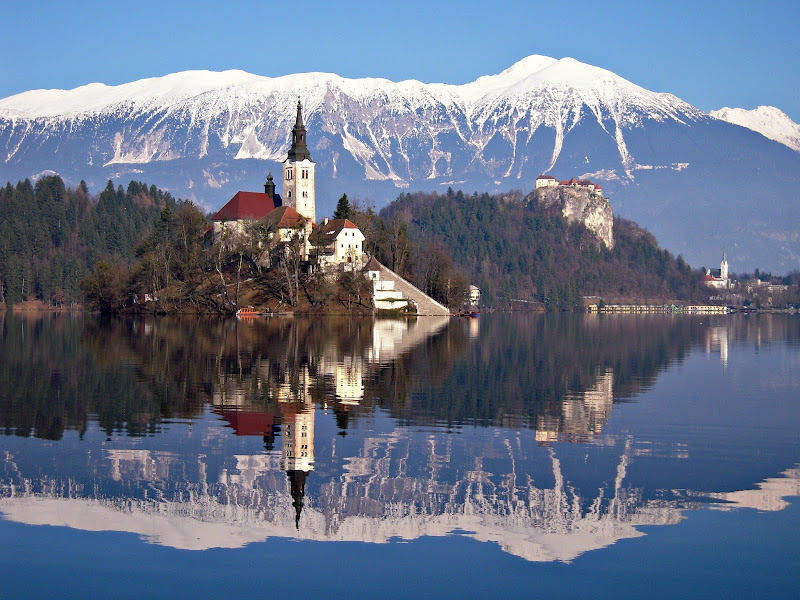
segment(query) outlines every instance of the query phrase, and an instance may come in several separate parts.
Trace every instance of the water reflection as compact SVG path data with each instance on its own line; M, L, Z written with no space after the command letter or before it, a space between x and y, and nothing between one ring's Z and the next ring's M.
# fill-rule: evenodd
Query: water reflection
M2 330L2 409L4 469L0 483L0 511L14 522L133 532L151 542L183 549L234 548L275 536L320 540L374 542L456 534L497 543L507 552L532 561L568 560L621 539L642 536L639 526L677 524L688 510L704 507L779 510L800 491L796 420L769 433L779 471L766 464L760 479L742 481L731 433L749 425L746 411L721 438L710 429L696 432L709 440L706 447L662 417L662 424L623 420L617 409L653 387L660 374L683 366L695 349L719 353L724 368L739 348L758 348L763 359L757 366L765 377L797 367L798 322L791 319L625 317L548 315L459 321L428 319L401 321L275 319L261 322L153 320L99 322L79 319L28 322L7 317ZM674 485L691 462L701 471L716 467L698 457L719 452L739 474L698 485L687 478ZM787 384L770 401L787 403L796 397L800 382L783 379ZM708 400L713 411L724 405L734 420L743 399ZM737 386L717 369L709 386L728 392ZM670 416L670 401L643 399ZM658 462L661 470L632 467ZM52 446L28 438L62 441ZM693 378L681 393L702 382ZM10 384L21 373L23 386ZM615 416L623 422L608 431Z

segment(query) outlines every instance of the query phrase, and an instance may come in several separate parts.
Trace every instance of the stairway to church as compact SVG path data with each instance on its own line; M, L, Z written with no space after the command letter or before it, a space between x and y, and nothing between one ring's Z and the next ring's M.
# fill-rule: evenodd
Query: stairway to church
M451 315L450 310L430 297L381 263L380 279L393 281L395 285L395 289L403 294L404 297L414 302L417 308L417 314L422 315L432 315L436 316Z

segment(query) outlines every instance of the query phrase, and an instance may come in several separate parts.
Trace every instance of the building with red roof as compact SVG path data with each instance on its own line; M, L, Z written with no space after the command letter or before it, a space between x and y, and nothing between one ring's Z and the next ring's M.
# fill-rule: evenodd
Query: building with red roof
M226 239L234 240L245 231L245 224L252 221L259 221L266 226L273 240L276 234L278 241L284 243L301 241L303 260L308 260L311 248L311 235L315 220L315 165L308 150L301 104L298 100L296 121L292 131L292 138L287 157L283 164L283 186L284 198L275 193L275 185L270 172L264 187L264 193L239 191L220 209L211 217L214 239L218 241L225 232L230 232ZM319 234L315 238L320 251L319 256L323 266L361 262L365 237L354 223L346 219L326 220L317 229Z
M329 264L337 264L360 263L365 237L358 227L348 219L330 219L325 218L323 222L314 232L314 237L317 245L320 249L320 261Z
M217 240L224 230L229 229L240 231L242 224L247 221L254 221L262 219L282 205L281 196L275 193L275 186L271 173L269 173L264 188L264 193L256 192L239 191L218 211L211 218L214 236Z

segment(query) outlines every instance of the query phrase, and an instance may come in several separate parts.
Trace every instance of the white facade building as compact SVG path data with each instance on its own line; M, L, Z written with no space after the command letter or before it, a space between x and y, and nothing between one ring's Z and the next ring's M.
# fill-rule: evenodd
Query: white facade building
M358 227L348 219L336 219L330 220L326 218L316 233L317 241L321 246L321 251L319 257L322 265L351 265L356 266L360 269L365 237Z
M559 181L555 177L548 175L543 174L537 177L535 184L535 188L550 187L556 187L559 185Z

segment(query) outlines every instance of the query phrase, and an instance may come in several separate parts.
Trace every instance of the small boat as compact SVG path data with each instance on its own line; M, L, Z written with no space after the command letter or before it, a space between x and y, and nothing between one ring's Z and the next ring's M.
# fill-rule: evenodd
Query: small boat
M259 316L263 314L261 311L257 311L254 306L246 306L241 308L236 311L236 316L239 318L248 318L255 317Z

